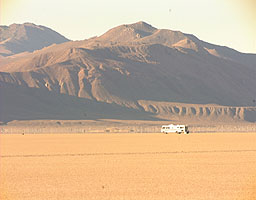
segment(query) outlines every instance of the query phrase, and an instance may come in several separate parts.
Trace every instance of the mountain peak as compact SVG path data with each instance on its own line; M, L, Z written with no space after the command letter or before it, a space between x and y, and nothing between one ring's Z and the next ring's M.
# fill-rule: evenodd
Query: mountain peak
M146 23L142 21L139 22L131 24L124 24L113 28L108 31L97 39L104 43L112 42L120 44L119 43L133 42L137 39L145 37L150 35L154 33L157 29Z
M22 24L14 23L9 26L38 26L33 23L29 22L26 22Z
M132 28L138 31L150 32L151 33L155 31L156 30L157 30L156 28L147 23L143 21L141 21L131 24L126 25L124 26Z
M186 39L186 37L183 33L179 31L175 31L164 29L158 29L143 21L139 21L139 22L128 24L121 25L111 29L101 36L95 39L96 41L101 43L101 45L107 44L116 45L122 45L133 44L131 45L140 44L149 44L147 45L156 44L161 44L169 47L173 47L173 45L182 40ZM190 47L192 45L186 45L186 47Z
M157 28L155 28L151 25L143 21L138 21L140 22L137 22L129 25L137 27L135 26L139 27L149 28L153 29L151 28L155 29Z
M0 26L0 56L8 56L24 52L26 51L31 52L35 50L41 49L47 46L49 46L55 43L57 44L69 41L68 39L56 32L49 28L31 23L26 22L28 23L18 24L14 23L9 26Z

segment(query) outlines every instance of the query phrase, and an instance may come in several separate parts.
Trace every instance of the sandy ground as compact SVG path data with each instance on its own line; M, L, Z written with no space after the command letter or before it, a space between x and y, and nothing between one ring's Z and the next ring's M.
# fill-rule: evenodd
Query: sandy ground
M207 200L211 199L226 200L256 200L256 133L209 133L207 134L192 134L186 135L166 134L82 134L70 135L66 134L10 135L0 135L0 199L6 200L27 199L31 200L60 199L64 200L69 199L148 199Z

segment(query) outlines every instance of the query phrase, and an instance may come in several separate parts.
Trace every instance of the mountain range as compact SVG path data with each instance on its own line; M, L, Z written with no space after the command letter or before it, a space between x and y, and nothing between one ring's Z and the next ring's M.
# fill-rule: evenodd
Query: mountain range
M48 28L32 24L12 25L8 27L1 27L0 37L1 41L0 52L2 56L0 60L0 93L1 97L0 110L0 121L6 121L28 119L77 119L122 118L155 119L162 118L180 121L180 120L247 121L256 122L256 80L256 55L242 53L227 47L207 43L190 34L164 29L158 29L144 22L137 23L118 26L108 31L103 35L80 41L69 41L64 37Z

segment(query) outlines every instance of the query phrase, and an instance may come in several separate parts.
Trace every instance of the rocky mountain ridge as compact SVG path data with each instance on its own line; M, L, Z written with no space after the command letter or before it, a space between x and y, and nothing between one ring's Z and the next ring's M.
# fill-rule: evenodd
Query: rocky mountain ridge
M97 116L111 116L113 106L122 113L118 116L125 115L124 110L129 111L129 117L134 113L140 113L146 117L175 118L184 118L214 120L243 120L252 122L256 121L255 113L256 63L256 54L244 54L229 48L207 43L198 39L194 36L176 31L157 29L144 22L139 22L134 24L119 26L110 30L101 36L82 41L68 42L46 48L21 56L8 59L5 63L0 65L0 83L2 88L10 84L12 88L19 87L25 88L26 91L35 90L58 95L66 95L77 100L73 101L87 101L104 104L103 114L98 113ZM176 112L174 106L180 103L184 104L186 112ZM83 113L89 108L91 114L82 117L89 118L95 113L84 103ZM69 109L73 110L68 115L77 109L77 105L71 103ZM27 103L34 92L26 92ZM54 103L54 99L50 94L51 104L57 104L58 100ZM23 106L16 102L11 107ZM6 94L12 91L7 89L2 89ZM50 111L51 105L47 105ZM111 109L105 108L110 105Z
M0 26L0 56L4 57L13 55L24 52L32 52L54 44L58 44L69 41L68 39L56 32L49 28L43 26L39 26L32 23L26 23L22 24L13 24L9 26Z

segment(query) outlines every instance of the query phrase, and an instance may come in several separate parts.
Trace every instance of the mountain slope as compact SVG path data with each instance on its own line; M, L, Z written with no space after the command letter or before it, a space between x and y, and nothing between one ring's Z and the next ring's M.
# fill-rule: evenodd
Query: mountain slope
M53 44L57 44L69 41L68 39L56 32L46 27L42 26L38 26L34 24L30 23L25 23L23 24L13 24L9 26L0 26L0 55L3 56L8 56L19 53L29 51L27 52L31 52L35 50L38 50Z
M131 25L122 25L112 29L101 36L82 41L72 42L52 46L14 59L10 58L7 63L0 66L0 83L20 87L31 88L70 96L95 102L100 102L148 113L159 116L174 116L182 117L189 116L198 119L198 114L191 111L189 115L171 112L175 103L184 103L183 107L197 104L207 104L209 108L216 107L216 111L212 116L211 120L216 119L256 121L253 106L255 106L256 70L256 54L244 54L228 48L203 42L194 36L175 31L157 29L143 22L139 22ZM241 109L233 115L233 106L237 110ZM222 111L218 111L218 106L222 106ZM70 103L70 107L77 106ZM156 106L160 109L152 109Z
M110 103L125 104L129 103L133 108L134 101L141 100L167 101L174 102L229 105L230 106L245 106L252 105L255 93L256 83L254 79L256 71L234 62L210 55L187 54L162 45L139 45L130 47L128 46L120 46L106 47L94 49L76 48L65 49L58 52L48 52L34 56L11 63L4 67L8 73L4 75L0 74L0 80L4 80L13 84L25 85L30 87L47 88L48 90Z

